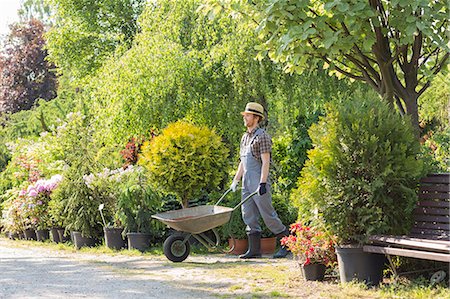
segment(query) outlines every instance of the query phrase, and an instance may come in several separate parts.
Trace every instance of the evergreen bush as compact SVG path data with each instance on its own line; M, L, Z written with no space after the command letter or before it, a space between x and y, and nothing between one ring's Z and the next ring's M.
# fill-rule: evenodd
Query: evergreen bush
M406 232L410 225L411 215L417 201L416 188L418 180L422 174L422 162L418 160L419 144L415 136L409 119L403 118L388 105L375 98L368 98L363 100L330 103L326 108L326 116L322 117L318 123L311 126L309 132L314 148L308 151L308 160L302 170L297 189L291 195L300 208L299 217L304 222L308 220L322 220L329 231L337 236L340 243L362 243L371 234L401 234Z
M226 174L227 160L227 151L220 138L214 131L204 127L200 127L184 121L179 121L171 124L163 130L161 134L149 142L144 143L139 161L148 168L151 178L163 191L175 194L181 202L184 208L188 206L188 201L201 193L202 190L213 190L217 188Z

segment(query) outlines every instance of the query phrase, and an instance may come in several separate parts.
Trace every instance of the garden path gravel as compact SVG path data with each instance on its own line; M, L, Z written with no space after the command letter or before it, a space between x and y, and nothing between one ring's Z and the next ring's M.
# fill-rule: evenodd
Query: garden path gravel
M245 277L236 282L236 278L227 277L225 268L233 267L232 263L241 262L237 257L218 254L189 256L186 261L177 264L170 262L163 256L139 256L100 254L95 254L78 251L59 250L40 246L35 242L19 241L13 241L0 237L0 298L180 298L213 298L242 296L243 298L252 297L251 290L246 289ZM269 259L258 259L250 262L252 267L274 263L278 265L293 264L290 260L276 261ZM220 274L216 273L215 268L221 269Z

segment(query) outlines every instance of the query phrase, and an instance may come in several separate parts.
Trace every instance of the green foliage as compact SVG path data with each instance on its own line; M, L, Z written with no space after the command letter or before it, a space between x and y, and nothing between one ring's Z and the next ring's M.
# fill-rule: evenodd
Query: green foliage
M138 30L137 18L142 11L145 0L84 0L80 1L68 0L50 0L51 9L55 11L55 24L47 34L48 49L50 60L56 64L60 71L71 74L76 78L81 78L95 72L114 51L120 47L129 48Z
M433 76L445 68L449 50L446 26L449 11L447 5L441 1L399 1L333 0L313 1L309 0L295 1L281 0L244 2L239 0L218 1L210 0L203 10L212 17L222 11L231 11L231 15L236 15L236 11L241 13L245 19L256 21L259 25L257 29L263 42L258 46L260 58L267 56L277 63L281 63L288 72L302 72L318 65L319 59L326 63L324 67L329 69L330 74L366 82L388 101L397 105L400 110L410 115L414 126L418 130L417 98L427 89Z
M284 192L284 194L289 194L292 188L294 188L301 170L307 158L307 152L312 146L311 140L308 135L308 128L318 120L318 115L314 114L309 118L303 117L299 117L298 121L291 127L287 134L280 135L278 138L274 139L272 158L274 162L274 185L276 192Z
M55 205L57 208L53 212L61 212L63 225L68 230L81 232L83 236L92 237L97 237L101 235L102 229L102 220L98 208L102 202L97 198L92 195L90 190L83 180L83 176L91 172L89 168L80 161L76 163L72 160L72 165L68 170L64 172L64 178L62 182L52 195L52 200L56 201ZM59 215L52 214L53 218L57 220ZM58 206L64 209L59 211Z
M449 155L450 151L450 127L449 127L441 131L437 131L436 133L430 132L426 135L424 139L424 143L422 148L423 152L422 159L427 162L428 172L450 172L450 159Z
M92 141L88 118L79 112L76 113L69 113L65 122L58 127L55 137L55 144L61 153L61 158L66 166L63 173L64 180L51 196L52 200L57 202L52 204L51 215L55 221L63 220L63 225L68 230L80 231L85 236L98 237L102 230L102 220L98 208L102 202L102 198L94 196L91 189L85 183L84 177L92 173L97 173L99 168L93 156L97 151Z
M140 180L126 187L119 196L117 205L118 209L117 213L121 223L124 225L124 233L130 232L149 233L155 238L159 237L162 235L165 226L160 222L151 218L152 215L161 211L160 209L162 202L160 195L155 192L146 182L145 178L140 178Z
M328 231L337 236L340 242L363 242L368 235L385 233L392 234L404 234L409 227L412 212L418 198L415 190L418 179L422 176L422 162L417 160L420 145L415 141L413 131L408 119L404 119L392 112L392 108L378 100L369 98L365 100L334 103L327 106L326 116L310 128L309 132L314 148L308 152L308 160L301 173L297 188L292 194L293 199L300 207L299 217L304 221L311 220L323 221Z
M188 207L188 201L198 195L203 190L213 190L217 188L227 172L226 166L227 151L219 136L212 130L205 127L196 126L185 121L179 121L170 125L162 131L160 135L156 137L150 142L144 143L140 159L140 163L147 167L152 180L163 190L167 192L176 194L184 207Z
M450 74L445 75L439 74L435 78L430 87L419 99L419 113L422 123L429 124L433 124L436 128L443 127L448 127L450 122L450 84L449 86L450 78Z

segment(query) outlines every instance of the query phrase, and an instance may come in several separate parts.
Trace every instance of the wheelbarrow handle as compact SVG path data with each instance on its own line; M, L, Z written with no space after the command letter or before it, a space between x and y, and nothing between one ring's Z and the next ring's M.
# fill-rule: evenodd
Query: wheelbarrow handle
M257 194L258 194L258 190L256 191L255 191L249 195L245 198L233 208L233 211L237 209L238 208L252 197Z
M220 198L215 205L215 206L219 205L219 204L229 192L233 191L232 190L230 187L229 189L225 191L225 192Z

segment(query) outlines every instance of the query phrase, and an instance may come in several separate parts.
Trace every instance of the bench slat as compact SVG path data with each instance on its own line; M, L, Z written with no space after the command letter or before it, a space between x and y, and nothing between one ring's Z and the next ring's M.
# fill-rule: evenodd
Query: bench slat
M443 193L450 192L450 185L446 184L435 184L431 185L420 185L419 187L419 191L420 193L439 192Z
M427 222L416 222L413 228L420 229L440 230L445 231L450 231L450 225L448 224L433 223Z
M410 233L409 235L411 236L415 236L419 238L428 239L440 238L443 240L449 240L449 233L448 231L440 230L428 230L417 228L413 228Z
M432 183L449 184L450 182L450 174L437 174L433 175L430 175L421 179L420 181L422 184L425 183Z
M439 201L428 200L424 201L419 201L417 204L418 206L423 207L437 207L450 208L450 202L448 201Z
M450 216L440 216L432 215L434 216L424 215L414 215L414 220L418 222L435 222L446 223L450 223Z
M442 253L430 252L408 249L396 248L376 246L366 245L363 247L363 251L373 253L378 253L392 255L402 256L423 259L432 260L437 261L450 262L450 254Z
M418 207L414 210L414 214L429 215L449 215L449 209L441 208L423 207Z
M450 199L450 193L419 193L418 195L419 199L439 199L441 200Z
M385 236L372 236L368 239L375 243L386 243L398 246L409 247L407 248L425 249L431 251L435 251L444 252L450 254L450 241L444 241L438 242L416 238L412 238L405 236Z

